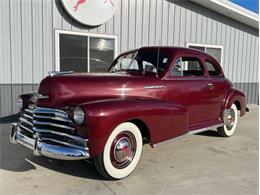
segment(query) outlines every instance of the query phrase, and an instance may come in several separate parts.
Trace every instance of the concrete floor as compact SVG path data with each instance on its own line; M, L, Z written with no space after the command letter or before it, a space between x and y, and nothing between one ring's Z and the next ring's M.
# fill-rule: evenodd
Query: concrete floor
M191 194L208 195L219 194L224 195L239 194L243 195L258 194L258 106L250 106L250 112L244 117L240 119L236 134L230 138L224 138L218 137L215 131L210 131L197 135L192 135L182 139L178 139L166 145L153 149L148 144L144 147L141 160L134 173L127 178L117 181L107 181L100 177L91 163L83 161L71 162L57 160L53 160L42 157L34 157L31 151L19 145L13 145L9 143L9 129L10 124L1 124L0 139L1 152L0 175L0 194L76 194L133 194L137 195L142 194Z

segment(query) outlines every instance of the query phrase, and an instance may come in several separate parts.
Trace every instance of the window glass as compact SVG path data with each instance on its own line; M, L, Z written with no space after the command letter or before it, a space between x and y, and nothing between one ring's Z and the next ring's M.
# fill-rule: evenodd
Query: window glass
M195 49L205 52L205 47L194 46L191 46L189 47Z
M144 51L140 50L137 52L133 52L126 55L119 57L114 63L112 67L111 65L110 72L112 72L131 71L132 70L138 71L140 73L146 73L148 72L153 73L157 73L157 68L159 72L158 71L159 76L161 76L168 64L168 55L161 52L160 53L152 51Z
M97 38L90 37L90 72L107 72L110 66L113 61L114 57L114 41L113 39Z
M78 35L64 34L60 33L60 71L64 71L85 72L107 72L112 62L113 62L115 50L114 51L115 45L115 40L113 39L94 37Z
M206 53L207 53L213 57L220 63L221 61L221 49L219 48L206 48Z
M204 74L203 67L198 59L194 58L178 58L171 72L171 75L174 76L203 76Z
M217 65L214 64L208 61L206 61L206 66L208 70L210 76L219 76L220 72L217 66Z
M73 70L75 72L88 72L87 59L87 37L83 36L70 35L64 34L60 34L60 70L63 71L69 71Z
M220 64L222 59L221 58L222 50L221 48L217 48L212 46L213 47L207 46L196 46L190 45L189 48L191 48L199 50L207 53L213 57L214 57Z

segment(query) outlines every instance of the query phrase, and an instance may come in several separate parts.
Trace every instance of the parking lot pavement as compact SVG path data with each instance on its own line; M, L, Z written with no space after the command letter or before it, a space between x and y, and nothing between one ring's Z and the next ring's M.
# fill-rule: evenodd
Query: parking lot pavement
M198 194L202 195L225 194L247 195L252 194L258 194L258 106L250 106L250 112L245 117L240 118L236 134L230 138L224 138L218 137L214 131L210 131L197 135L192 135L182 139L178 139L166 145L153 149L149 145L145 145L140 162L133 174L123 180L115 181L110 181L104 180L97 172L91 162L81 161L73 162L54 160L42 157L37 157L33 156L31 151L21 146L10 144L9 139L10 124L1 124L0 137L1 156L0 171L0 194L76 194L136 194Z

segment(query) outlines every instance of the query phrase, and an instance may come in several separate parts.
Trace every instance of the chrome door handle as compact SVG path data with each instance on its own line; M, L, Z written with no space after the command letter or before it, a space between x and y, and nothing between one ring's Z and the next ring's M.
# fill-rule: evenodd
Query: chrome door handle
M213 88L213 84L212 83L208 83L207 85L209 88Z

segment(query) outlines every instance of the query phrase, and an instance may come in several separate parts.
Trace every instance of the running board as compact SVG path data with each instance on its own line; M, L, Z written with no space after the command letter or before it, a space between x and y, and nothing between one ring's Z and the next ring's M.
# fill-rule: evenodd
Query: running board
M192 135L204 132L212 129L216 129L223 126L222 122L221 124L219 124L211 126L204 128L199 129L190 131L187 133L183 135L176 137L173 138L156 144L153 144L152 147L155 147L153 148L160 146L160 145L164 145L176 140L182 139L189 136L190 135Z

